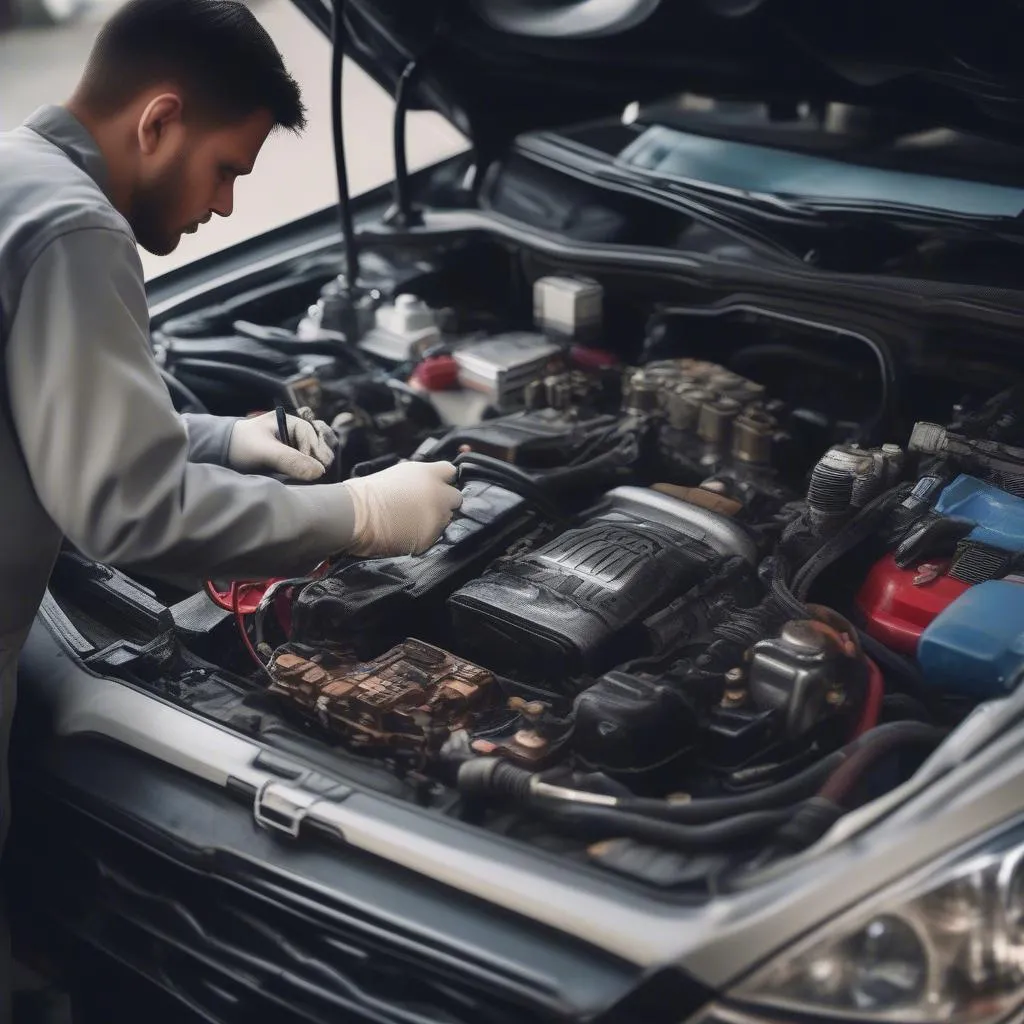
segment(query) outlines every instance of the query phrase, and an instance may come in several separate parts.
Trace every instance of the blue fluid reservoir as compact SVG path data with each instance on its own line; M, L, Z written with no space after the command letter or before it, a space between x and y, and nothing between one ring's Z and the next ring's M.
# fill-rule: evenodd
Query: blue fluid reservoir
M965 519L976 524L967 539L1013 552L1024 552L1024 500L974 477L961 474L943 490L935 506L935 511L947 516Z
M918 645L918 658L927 685L936 689L978 699L987 699L1004 695L1014 688L1024 667L1024 584L1005 580L991 580L971 588L953 602L924 630Z

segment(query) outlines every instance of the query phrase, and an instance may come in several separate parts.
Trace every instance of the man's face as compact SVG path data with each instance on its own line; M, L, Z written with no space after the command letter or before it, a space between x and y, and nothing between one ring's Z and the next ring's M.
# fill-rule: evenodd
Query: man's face
M250 173L261 148L273 126L270 112L258 111L242 121L227 126L205 127L179 122L161 136L158 144L143 160L137 185L127 217L139 244L154 255L167 255L177 247L183 233L193 233L215 213L226 218L233 210L235 181L240 176Z

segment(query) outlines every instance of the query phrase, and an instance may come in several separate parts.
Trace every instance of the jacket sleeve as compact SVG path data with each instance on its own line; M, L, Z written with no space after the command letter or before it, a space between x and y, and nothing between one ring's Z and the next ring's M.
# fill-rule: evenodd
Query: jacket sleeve
M190 461L198 463L210 463L224 466L228 465L228 454L232 430L238 418L193 413L180 415L185 428L188 440L188 457Z
M98 227L75 231L52 241L29 269L4 352L13 423L39 500L59 528L87 556L113 565L174 577L249 578L307 572L321 560L344 549L352 538L354 514L350 495L343 484L292 488L270 478L245 476L217 464L190 462L187 429L175 410L154 361L148 339L148 311L139 256L131 239L121 231Z

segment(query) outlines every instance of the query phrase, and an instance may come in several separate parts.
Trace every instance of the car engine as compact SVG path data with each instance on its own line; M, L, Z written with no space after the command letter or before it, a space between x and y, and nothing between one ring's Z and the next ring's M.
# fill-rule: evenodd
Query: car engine
M179 405L241 416L279 401L330 420L339 437L339 455L329 480L372 472L401 459L452 460L464 503L438 542L422 556L368 559L339 556L299 580L209 581L205 594L183 597L66 554L54 575L54 593L82 631L108 630L87 663L277 743L309 744L400 785L398 792L430 808L664 887L692 884L696 860L733 872L805 849L843 815L902 782L973 708L1016 687L1024 660L1019 623L1024 620L1024 446L1019 385L956 396L952 382L896 409L890 399L892 353L844 333L831 365L819 357L832 328L785 323L773 312L719 310L712 322L685 306L644 306L636 345L610 344L615 295L593 279L566 274L537 277L529 310L490 315L407 268L363 316L361 343L347 345L335 310L336 286L315 261L269 288L158 326L154 341ZM869 384L877 361L883 387Z

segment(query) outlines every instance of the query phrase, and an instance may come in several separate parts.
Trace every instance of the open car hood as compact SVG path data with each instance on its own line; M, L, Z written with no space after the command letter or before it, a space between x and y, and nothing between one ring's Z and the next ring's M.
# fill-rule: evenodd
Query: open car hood
M1024 34L1024 5L1018 0L837 0L825 4L812 0L418 0L346 0L352 52L380 83L392 88L411 57L422 63L415 104L436 108L471 137L484 155L520 132L617 113L628 104L686 92L780 104L838 101L909 115L924 126L944 126L1009 139L1024 135L1024 76L1016 43ZM327 29L331 0L294 0Z

